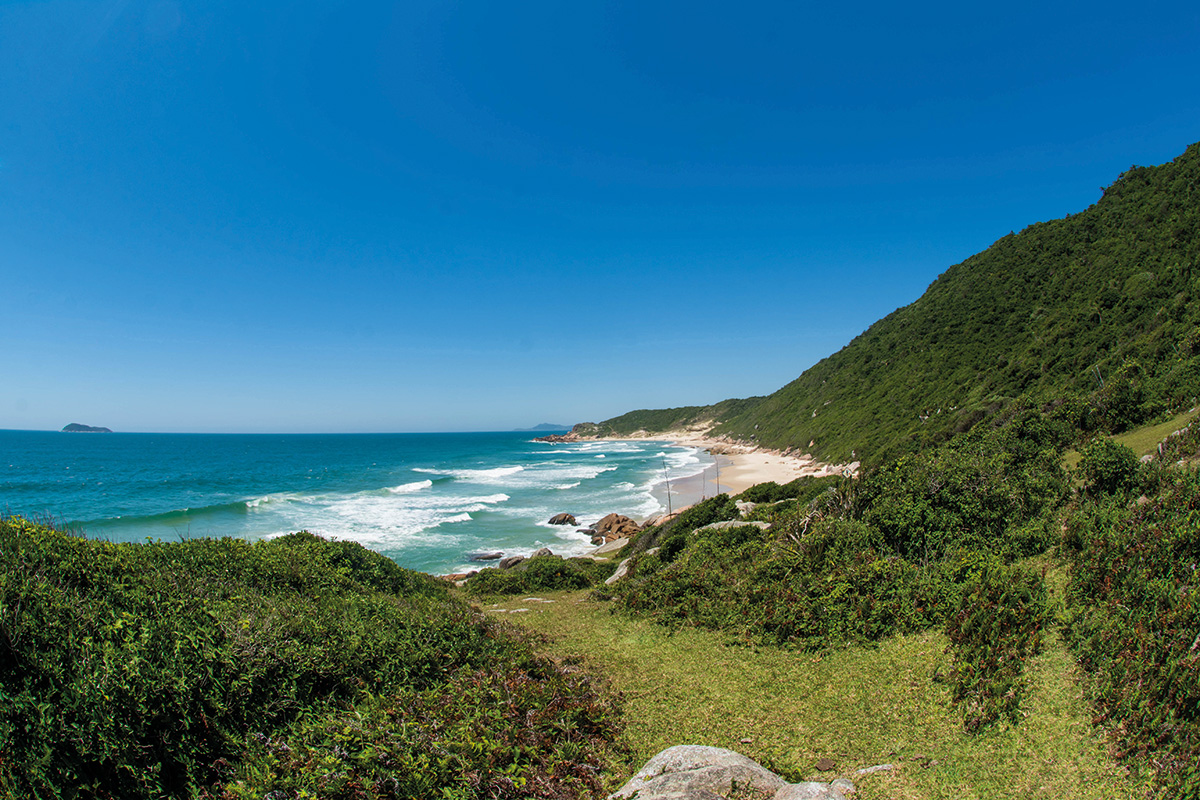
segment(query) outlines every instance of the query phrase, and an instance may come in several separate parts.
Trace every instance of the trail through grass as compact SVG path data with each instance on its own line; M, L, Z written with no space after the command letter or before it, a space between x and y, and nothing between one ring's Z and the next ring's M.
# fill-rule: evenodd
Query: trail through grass
M673 632L647 622L610 613L608 604L586 600L586 592L539 594L546 603L524 598L481 604L484 609L548 637L543 649L555 656L580 658L591 671L607 675L626 698L627 740L633 752L631 771L663 748L677 744L701 744L736 749L792 780L831 780L865 767L891 762L897 769L854 778L861 798L1005 798L1025 796L1088 798L1134 797L1142 792L1106 754L1102 736L1093 730L1069 655L1055 636L1030 668L1033 686L1022 725L972 736L962 733L959 716L947 706L948 686L935 678L949 667L945 638L936 632L890 638L875 648L850 648L821 655L740 645L719 633L690 629ZM837 764L834 771L817 772L816 763L829 757Z

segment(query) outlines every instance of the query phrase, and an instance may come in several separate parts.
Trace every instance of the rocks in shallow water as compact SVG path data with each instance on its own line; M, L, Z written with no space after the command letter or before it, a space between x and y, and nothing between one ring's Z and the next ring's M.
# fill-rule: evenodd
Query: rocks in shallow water
M548 524L555 525L568 525L575 526L578 524L575 517L573 515L566 513L561 513L555 515L549 519Z
M503 552L490 552L488 553L475 553L470 555L470 560L475 561L491 561L503 558Z
M549 548L543 547L533 553L531 557L549 556L553 556L552 552Z
M846 795L854 792L853 784L843 778L830 784L811 782L789 784L784 779L745 756L731 750L706 746L682 745L666 749L655 756L621 788L609 796L609 800L626 800L635 796L637 800L714 800L728 794L735 785L742 790L748 787L775 800L846 800Z

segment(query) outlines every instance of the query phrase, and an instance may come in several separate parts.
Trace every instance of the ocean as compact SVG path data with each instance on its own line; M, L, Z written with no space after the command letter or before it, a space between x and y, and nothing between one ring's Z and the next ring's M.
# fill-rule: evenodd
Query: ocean
M582 529L612 511L640 520L665 510L667 481L693 479L713 467L713 457L695 448L644 440L598 441L556 444L533 441L535 433L323 434L185 434L0 431L0 513L52 520L95 538L127 542L227 536L254 540L304 530L327 537L358 542L411 569L441 574L480 568L471 556L484 552L526 555L543 546L567 557L591 551L590 539L572 526L549 526L548 518L563 511L574 515Z

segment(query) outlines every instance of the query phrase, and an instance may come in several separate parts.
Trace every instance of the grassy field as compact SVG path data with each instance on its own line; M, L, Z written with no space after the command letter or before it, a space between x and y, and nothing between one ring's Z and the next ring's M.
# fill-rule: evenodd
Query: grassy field
M1129 447L1139 456L1154 452L1159 443L1175 431L1185 427L1195 420L1200 411L1200 406L1177 415L1168 421L1155 425L1139 428L1112 437L1114 441ZM1076 467L1082 454L1077 450L1069 450L1064 456L1064 463L1070 468Z
M948 687L936 677L947 670L946 638L934 632L888 639L877 648L850 648L822 655L743 646L718 633L689 629L674 632L647 622L614 615L607 604L586 599L586 592L540 594L537 600L521 598L481 604L486 611L545 635L544 650L559 658L579 658L590 670L607 676L626 698L627 740L632 752L631 771L661 749L676 744L702 744L736 749L792 780L830 780L873 765L891 763L896 769L854 779L861 798L1005 798L1021 796L1100 798L1140 796L1144 792L1107 754L1102 735L1093 729L1070 656L1054 636L1031 670L1033 688L1020 726L968 736L947 703ZM826 773L815 770L819 758L832 758L837 768Z

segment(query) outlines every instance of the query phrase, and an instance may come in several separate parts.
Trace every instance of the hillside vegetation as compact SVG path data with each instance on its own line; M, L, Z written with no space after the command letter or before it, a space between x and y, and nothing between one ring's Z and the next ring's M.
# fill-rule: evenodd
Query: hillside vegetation
M967 735L1025 725L1031 705L1032 672L1050 642L1065 642L1085 676L1083 686L1122 756L1167 797L1200 797L1200 553L1200 475L1185 466L1200 453L1200 435L1193 427L1167 437L1146 461L1119 442L1072 427L1061 418L1019 403L1003 425L978 425L940 445L875 466L856 479L811 479L752 487L739 500L766 500L745 519L770 523L766 528L739 525L733 500L722 494L638 535L626 578L595 593L624 613L674 629L701 628L725 632L750 647L766 645L819 654L891 641L894 637L940 631L947 641L948 663L932 677L943 683ZM1064 447L1085 439L1074 475L1063 467Z
M571 798L601 795L618 727L614 704L596 693L586 679L535 656L528 645L450 596L444 584L349 542L327 542L304 532L262 542L202 539L177 543L117 544L81 538L18 518L0 519L0 796L15 798L171 798L372 800L376 798Z
M1196 301L1200 270L1200 147L1197 143L1172 162L1156 167L1133 167L1106 189L1098 202L1077 215L1032 225L945 271L917 301L888 315L845 346L770 396L697 408L633 412L597 425L599 432L629 433L631 428L664 431L684 421L715 420L712 433L779 449L798 448L832 461L880 460L967 429L1025 394L1036 401L1066 403L1086 429L1119 432L1200 395L1200 306Z

